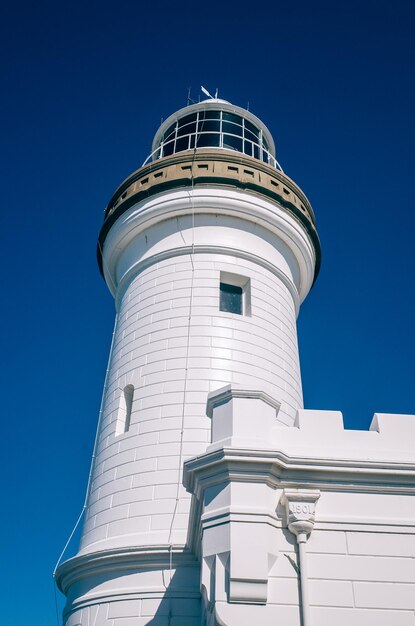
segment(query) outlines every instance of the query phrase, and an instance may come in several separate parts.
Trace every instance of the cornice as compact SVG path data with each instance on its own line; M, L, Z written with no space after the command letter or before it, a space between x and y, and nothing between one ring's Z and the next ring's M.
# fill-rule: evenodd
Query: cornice
M113 225L127 210L152 196L182 188L194 188L200 186L230 187L264 196L294 217L304 228L312 243L315 254L314 282L318 274L321 255L320 245L314 222L314 215L309 201L297 185L285 175L254 158L239 154L226 153L222 154L218 151L203 152L185 155L181 153L161 159L140 169L124 181L112 198L105 212L105 219L99 235L97 255L101 273L103 273L102 254L106 238Z
M255 502L242 509L224 507L206 516L202 516L204 491L208 488L231 482L256 483L266 484L274 489L315 490L340 493L415 495L415 464L409 463L360 461L347 459L323 459L316 457L306 457L291 456L280 450L219 448L184 462L183 485L193 496L189 522L188 544L199 557L202 528L231 521L262 521L273 526L286 527L286 524L275 516L255 508ZM315 526L331 529L335 528L361 530L362 528L375 532L401 532L413 532L413 522L406 524L399 520L390 520L389 525L381 524L373 519L351 518L340 520L337 516L336 520L321 518Z
M277 267L262 257L240 249L232 247L215 245L194 245L192 246L183 246L179 248L170 249L153 255L137 262L130 269L122 278L118 284L115 299L115 303L117 311L125 290L128 286L133 278L147 268L162 261L173 257L193 254L208 254L229 255L250 261L265 268L279 278L289 291L293 299L296 315L298 315L300 304L300 298L296 287L292 281Z
M280 408L281 403L265 392L259 390L239 389L230 385L220 391L210 392L208 396L206 413L207 412L208 417L212 418L214 408L234 398L255 399L261 400L273 408L278 412Z
M133 569L144 569L162 567L169 568L172 560L175 565L190 565L198 563L196 557L184 546L173 546L167 545L153 546L139 546L111 549L78 555L61 564L56 572L56 581L59 589L66 594L70 586L81 579L104 573L125 571Z
M117 602L147 599L154 599L159 600L161 597L173 599L183 599L183 591L174 589L169 586L160 585L151 589L131 589L122 593L116 592L90 592L84 597L71 600L70 606L65 607L63 614L65 620L76 611L93 606L110 602ZM200 600L200 592L196 591L186 590L186 598ZM101 626L99 623L95 626Z
M164 193L141 201L120 217L109 231L103 252L105 269L104 276L111 292L116 298L117 287L131 269L140 263L151 264L150 258L156 254L169 253L161 259L182 253L177 252L187 247L187 254L199 251L217 252L221 254L236 254L241 258L247 258L271 270L275 263L279 266L278 255L269 259L266 254L258 254L258 245L252 245L253 241L247 228L248 237L243 234L239 243L233 241L231 247L222 228L215 229L210 240L203 239L203 229L196 228L194 234L195 240L187 241L182 237L177 237L173 243L159 241L156 250L140 248L138 255L128 253L129 246L148 229L169 220L176 219L189 215L190 206L196 222L200 214L214 216L215 221L221 216L239 219L261 227L260 239L263 234L263 229L279 239L289 248L295 259L295 292L292 288L293 276L291 270L287 272L287 283L295 297L296 290L301 301L306 297L314 281L316 260L314 247L306 231L292 215L258 195L213 186L196 188L190 197L187 189L177 190L173 193ZM121 258L126 261L125 265L120 264ZM276 270L285 272L284 266ZM163 227L159 233L163 237Z
M378 493L415 494L415 464L377 461L361 461L346 459L327 459L291 456L280 450L261 450L221 448L189 460L184 463L184 484L187 490L200 498L205 488L228 481L251 482L263 482L275 488L298 487L321 489L332 491L352 491Z
M206 161L222 163L230 163L238 165L245 165L274 178L287 186L289 191L294 193L304 205L304 210L309 214L311 221L315 223L314 212L308 199L299 186L286 174L257 159L235 151L208 149L209 150L197 149L197 151L181 152L159 159L139 168L126 178L118 187L111 198L105 211L106 219L118 205L116 200L120 200L119 204L125 203L129 195L128 191L133 183L141 181L140 187L145 188L146 183L142 182L143 177L160 173L165 166L192 165ZM190 169L184 179L191 182L195 177L196 172ZM136 189L131 189L129 193L133 193ZM157 181L159 177L155 177Z

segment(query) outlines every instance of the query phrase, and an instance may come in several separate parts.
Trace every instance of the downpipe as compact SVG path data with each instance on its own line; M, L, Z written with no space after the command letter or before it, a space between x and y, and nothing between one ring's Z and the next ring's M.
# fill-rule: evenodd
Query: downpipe
M287 526L290 532L296 536L296 540L298 547L300 582L300 606L302 626L311 626L311 621L309 595L307 552L306 547L307 541L314 527L316 503L320 496L320 492L316 490L285 489L282 498L282 503L285 505L287 517Z

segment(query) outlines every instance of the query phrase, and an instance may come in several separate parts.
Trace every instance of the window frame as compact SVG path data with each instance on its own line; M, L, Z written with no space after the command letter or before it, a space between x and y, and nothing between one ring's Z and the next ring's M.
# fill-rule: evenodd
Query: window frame
M200 147L210 149L219 148L238 152L272 165L276 169L281 169L275 158L269 151L269 147L263 135L263 130L242 116L222 110L204 109L178 119L166 129L158 147L159 158L182 152ZM199 138L206 135L213 135L210 139L213 143L205 146L199 146ZM213 120L219 127L215 130L204 130L205 122L207 129ZM179 140L182 145L186 145L187 138L187 147L176 150ZM209 138L205 137L200 143L209 143ZM232 142L235 146L225 145ZM182 133L187 129L189 133ZM245 147L250 148L247 153Z
M219 282L219 309L220 313L241 317L252 317L251 294L251 281L250 277L240 275L223 271L220 271ZM241 299L241 313L228 311L221 309L221 284L242 288Z

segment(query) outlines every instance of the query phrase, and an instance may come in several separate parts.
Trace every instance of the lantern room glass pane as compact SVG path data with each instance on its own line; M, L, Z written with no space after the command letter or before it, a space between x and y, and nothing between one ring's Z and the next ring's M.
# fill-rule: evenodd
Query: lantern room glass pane
M197 114L196 113L185 116L178 120L178 124L179 128L190 123L195 122L196 122L197 116Z
M179 135L177 136L182 136L190 134L196 132L196 122L192 122L183 126L179 126L177 134Z
M199 122L199 132L207 132L214 131L219 132L220 130L220 121L218 120L205 120L201 122Z
M188 149L189 145L189 135L185 137L177 138L176 141L175 152L183 151Z
M174 148L174 140L164 144L163 143L162 157L167 156L173 154Z
M223 111L222 114L222 119L225 121L229 121L235 123L239 125L242 125L242 117L239 116L232 113L226 112L228 111Z
M224 121L222 124L222 131L226 133L230 133L235 135L242 136L242 126L229 122Z
M197 148L204 147L218 147L220 144L220 133L202 133L198 135L196 146Z
M174 124L167 129L164 134L164 141L168 141L170 139L174 138L176 126L176 124Z
M244 151L248 156L252 156L252 146L253 146L252 142L244 140Z
M258 143L258 137L245 128L245 134L244 132L245 139L249 139L251 141L255 143Z
M199 121L202 120L219 120L220 118L220 111L209 110L199 111Z
M258 139L259 135L259 131L252 123L245 119L244 122L245 126L245 130L246 129L249 131Z
M223 137L223 146L224 148L228 148L242 152L242 138L230 135L225 134Z

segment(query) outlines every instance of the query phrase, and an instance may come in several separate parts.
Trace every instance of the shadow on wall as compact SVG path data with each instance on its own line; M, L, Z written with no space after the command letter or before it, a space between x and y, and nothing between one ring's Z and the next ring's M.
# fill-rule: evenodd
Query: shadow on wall
M165 587L163 598L150 598L142 600L142 618L146 618L146 612L149 616L149 621L144 623L148 626L201 626L202 622L201 617L201 600L200 595L195 590L194 578L189 585L189 568L177 565L170 580L170 570L160 568L163 578L163 583ZM150 617L154 610L154 617Z

